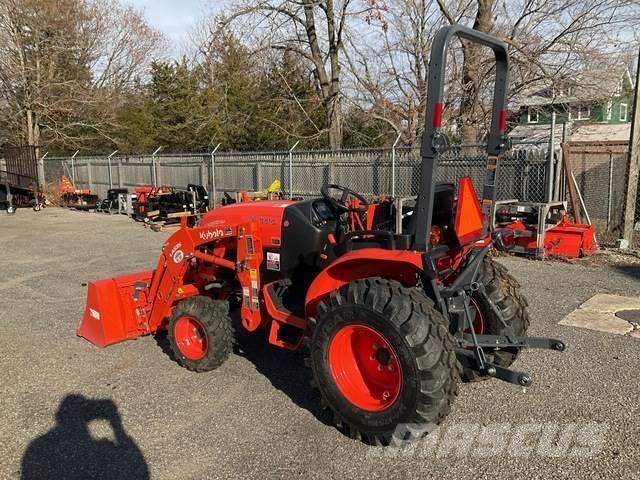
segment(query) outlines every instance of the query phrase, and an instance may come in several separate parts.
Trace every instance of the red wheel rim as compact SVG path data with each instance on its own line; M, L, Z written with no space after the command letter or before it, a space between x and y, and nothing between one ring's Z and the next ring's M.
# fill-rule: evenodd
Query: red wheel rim
M339 390L349 402L361 409L369 411L381 411L390 407L396 400L400 394L402 383L402 372L397 356L393 348L383 336L372 328L359 324L352 324L343 327L336 333L330 342L328 356L331 374Z
M195 318L188 316L182 316L177 321L174 328L174 337L178 348L185 357L191 360L199 360L207 353L208 343L206 333L201 323Z
M471 310L475 310L475 314L473 322L473 328L476 335L480 335L484 333L484 324L485 326L484 318L482 314L481 310L477 302L472 298L470 300L470 306ZM471 331L468 327L463 333L471 333Z

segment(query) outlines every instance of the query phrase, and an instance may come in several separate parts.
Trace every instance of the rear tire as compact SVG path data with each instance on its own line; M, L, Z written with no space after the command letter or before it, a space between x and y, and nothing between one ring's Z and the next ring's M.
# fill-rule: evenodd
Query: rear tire
M168 322L168 338L173 358L183 367L196 372L210 371L221 366L231 353L234 339L231 319L227 301L213 300L204 296L195 296L180 301L176 306Z
M530 323L528 311L528 302L521 292L521 286L515 278L509 274L507 269L489 257L485 257L479 280L484 285L486 293L500 311L505 322L512 327L515 336L525 336ZM506 333L505 328L491 308L485 298L478 294L474 294L473 298L479 308L483 318L484 329L482 333L490 335L502 335ZM485 349L486 354L493 355L495 364L504 367L510 367L518 356L519 350L514 348L496 351ZM463 381L469 382L483 380L491 377L481 376L477 371L464 368L462 376Z
M320 392L323 404L333 411L335 425L348 435L374 445L397 445L405 441L416 440L433 430L447 415L456 395L459 381L459 365L456 358L454 342L448 331L447 321L424 294L416 289L405 288L397 282L379 278L368 278L354 281L334 292L323 302L318 305L317 318L311 321L310 365L313 375L313 384ZM355 369L335 355L335 349L343 356L353 355ZM345 335L351 335L348 341L343 340Z

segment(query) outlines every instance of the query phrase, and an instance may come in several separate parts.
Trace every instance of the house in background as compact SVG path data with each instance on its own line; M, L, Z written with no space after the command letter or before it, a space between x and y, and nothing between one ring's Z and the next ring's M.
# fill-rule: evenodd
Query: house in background
M601 142L628 142L630 132L631 106L633 83L629 68L623 64L610 67L602 66L597 71L578 73L575 77L558 80L549 85L533 85L518 94L511 103L511 116L516 125L509 134L513 141L530 142L549 142L552 113L556 113L556 140L560 141L565 123L567 127L567 134L572 142L580 141Z

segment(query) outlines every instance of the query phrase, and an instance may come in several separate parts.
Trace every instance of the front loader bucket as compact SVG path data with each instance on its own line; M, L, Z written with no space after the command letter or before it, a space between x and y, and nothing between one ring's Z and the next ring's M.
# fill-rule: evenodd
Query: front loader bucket
M135 295L136 287L140 288L149 284L154 271L146 271L117 277L89 282L87 300L83 319L76 333L101 348L114 343L133 338L148 332L145 324L143 310L146 305L147 299L143 292L139 296Z

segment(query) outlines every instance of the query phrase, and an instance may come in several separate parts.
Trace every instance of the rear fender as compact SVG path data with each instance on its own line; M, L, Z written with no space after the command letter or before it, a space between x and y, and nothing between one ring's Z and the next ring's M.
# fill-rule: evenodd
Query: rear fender
M416 284L416 273L422 272L422 254L417 252L400 250L389 250L377 248L368 248L350 252L342 256L323 270L314 280L307 291L305 302L305 311L307 316L315 316L317 304L329 295L333 291L357 279L372 277L380 277L395 280L406 286L412 286Z

